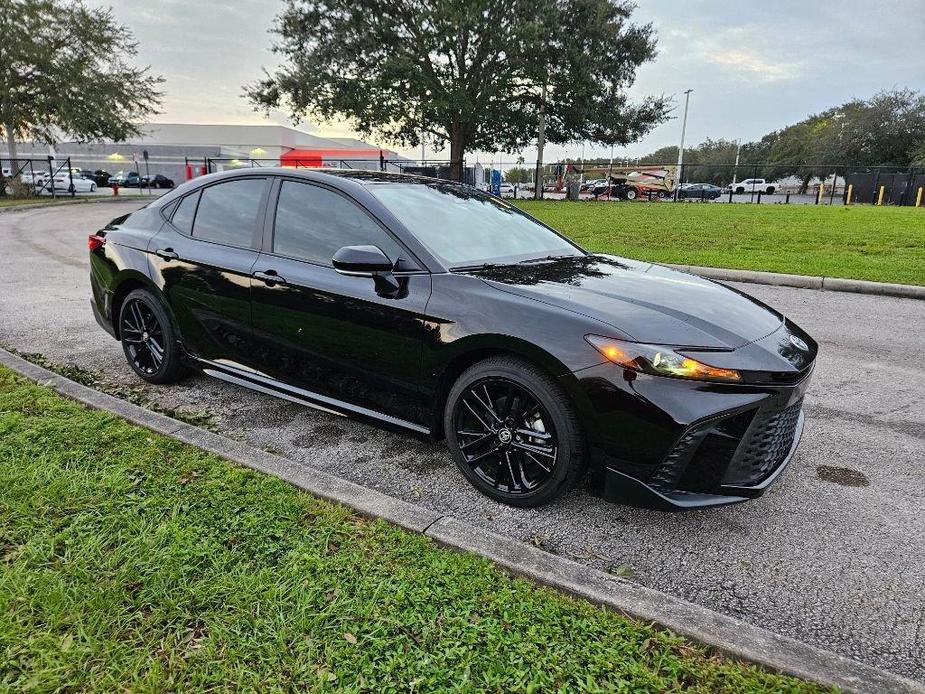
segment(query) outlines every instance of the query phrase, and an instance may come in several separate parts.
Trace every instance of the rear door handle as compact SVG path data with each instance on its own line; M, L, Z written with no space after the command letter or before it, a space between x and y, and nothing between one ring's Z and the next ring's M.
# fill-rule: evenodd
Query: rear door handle
M262 281L269 286L273 286L277 284L284 285L286 284L286 280L282 277L274 270L268 270L266 271L257 271L253 273L253 277Z
M178 253L174 252L172 248L166 248L164 249L156 249L155 254L159 257L165 260L169 260L178 259L179 257Z

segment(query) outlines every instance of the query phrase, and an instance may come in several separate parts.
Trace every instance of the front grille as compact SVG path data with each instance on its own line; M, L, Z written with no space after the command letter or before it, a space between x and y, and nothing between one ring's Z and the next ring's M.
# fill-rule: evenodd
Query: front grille
M801 400L782 410L759 411L744 438L726 473L723 484L746 486L758 484L783 462L792 447L802 405Z
M688 430L649 478L649 484L663 493L679 490L691 492L718 493L722 485L751 486L759 484L782 463L792 447L803 401L799 401L784 409L752 409L718 420L714 420Z

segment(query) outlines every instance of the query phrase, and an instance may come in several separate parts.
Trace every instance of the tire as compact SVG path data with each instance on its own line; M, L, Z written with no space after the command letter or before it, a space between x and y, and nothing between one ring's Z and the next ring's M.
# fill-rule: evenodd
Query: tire
M182 377L184 370L176 332L166 310L160 300L149 289L136 289L128 294L121 304L118 321L120 340L129 365L141 379L154 384L165 384L175 382Z
M462 474L475 488L492 499L516 507L536 507L549 502L573 486L583 477L588 464L584 436L573 407L564 392L555 381L530 363L515 357L494 357L477 363L460 375L449 393L444 414L444 429L449 449Z
M627 200L635 200L638 196L638 192L635 188L630 188L626 191L625 196Z
M735 189L735 193L740 194L746 193L745 192L745 188L740 186Z
M773 195L775 191L775 187L771 186L767 188L766 193L766 194L771 195Z
M89 190L89 192L93 193L97 191L97 187L95 183L91 183Z
M70 184L67 189L67 193L72 194L76 192L75 186L72 184Z

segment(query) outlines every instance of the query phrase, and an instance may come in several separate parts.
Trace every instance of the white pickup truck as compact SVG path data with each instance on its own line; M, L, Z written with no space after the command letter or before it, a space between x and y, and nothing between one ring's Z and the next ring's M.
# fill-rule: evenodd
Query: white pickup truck
M725 191L739 194L744 193L750 194L753 193L773 194L779 187L776 183L760 178L751 178L739 181L726 187Z

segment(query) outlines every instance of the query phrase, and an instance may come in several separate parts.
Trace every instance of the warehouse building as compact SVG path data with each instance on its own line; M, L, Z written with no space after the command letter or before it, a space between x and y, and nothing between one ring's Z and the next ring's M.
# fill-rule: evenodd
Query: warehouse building
M390 160L403 159L391 151L351 138L323 138L294 128L278 125L166 124L157 123L142 126L142 135L123 142L84 143L64 142L56 144L53 149L33 143L19 144L19 157L45 160L51 153L58 160L70 157L72 166L92 170L102 169L112 174L137 169L142 174L162 174L178 183L186 179L189 172L197 176L209 167L214 171L253 165L330 166L371 169L379 169L380 156Z

